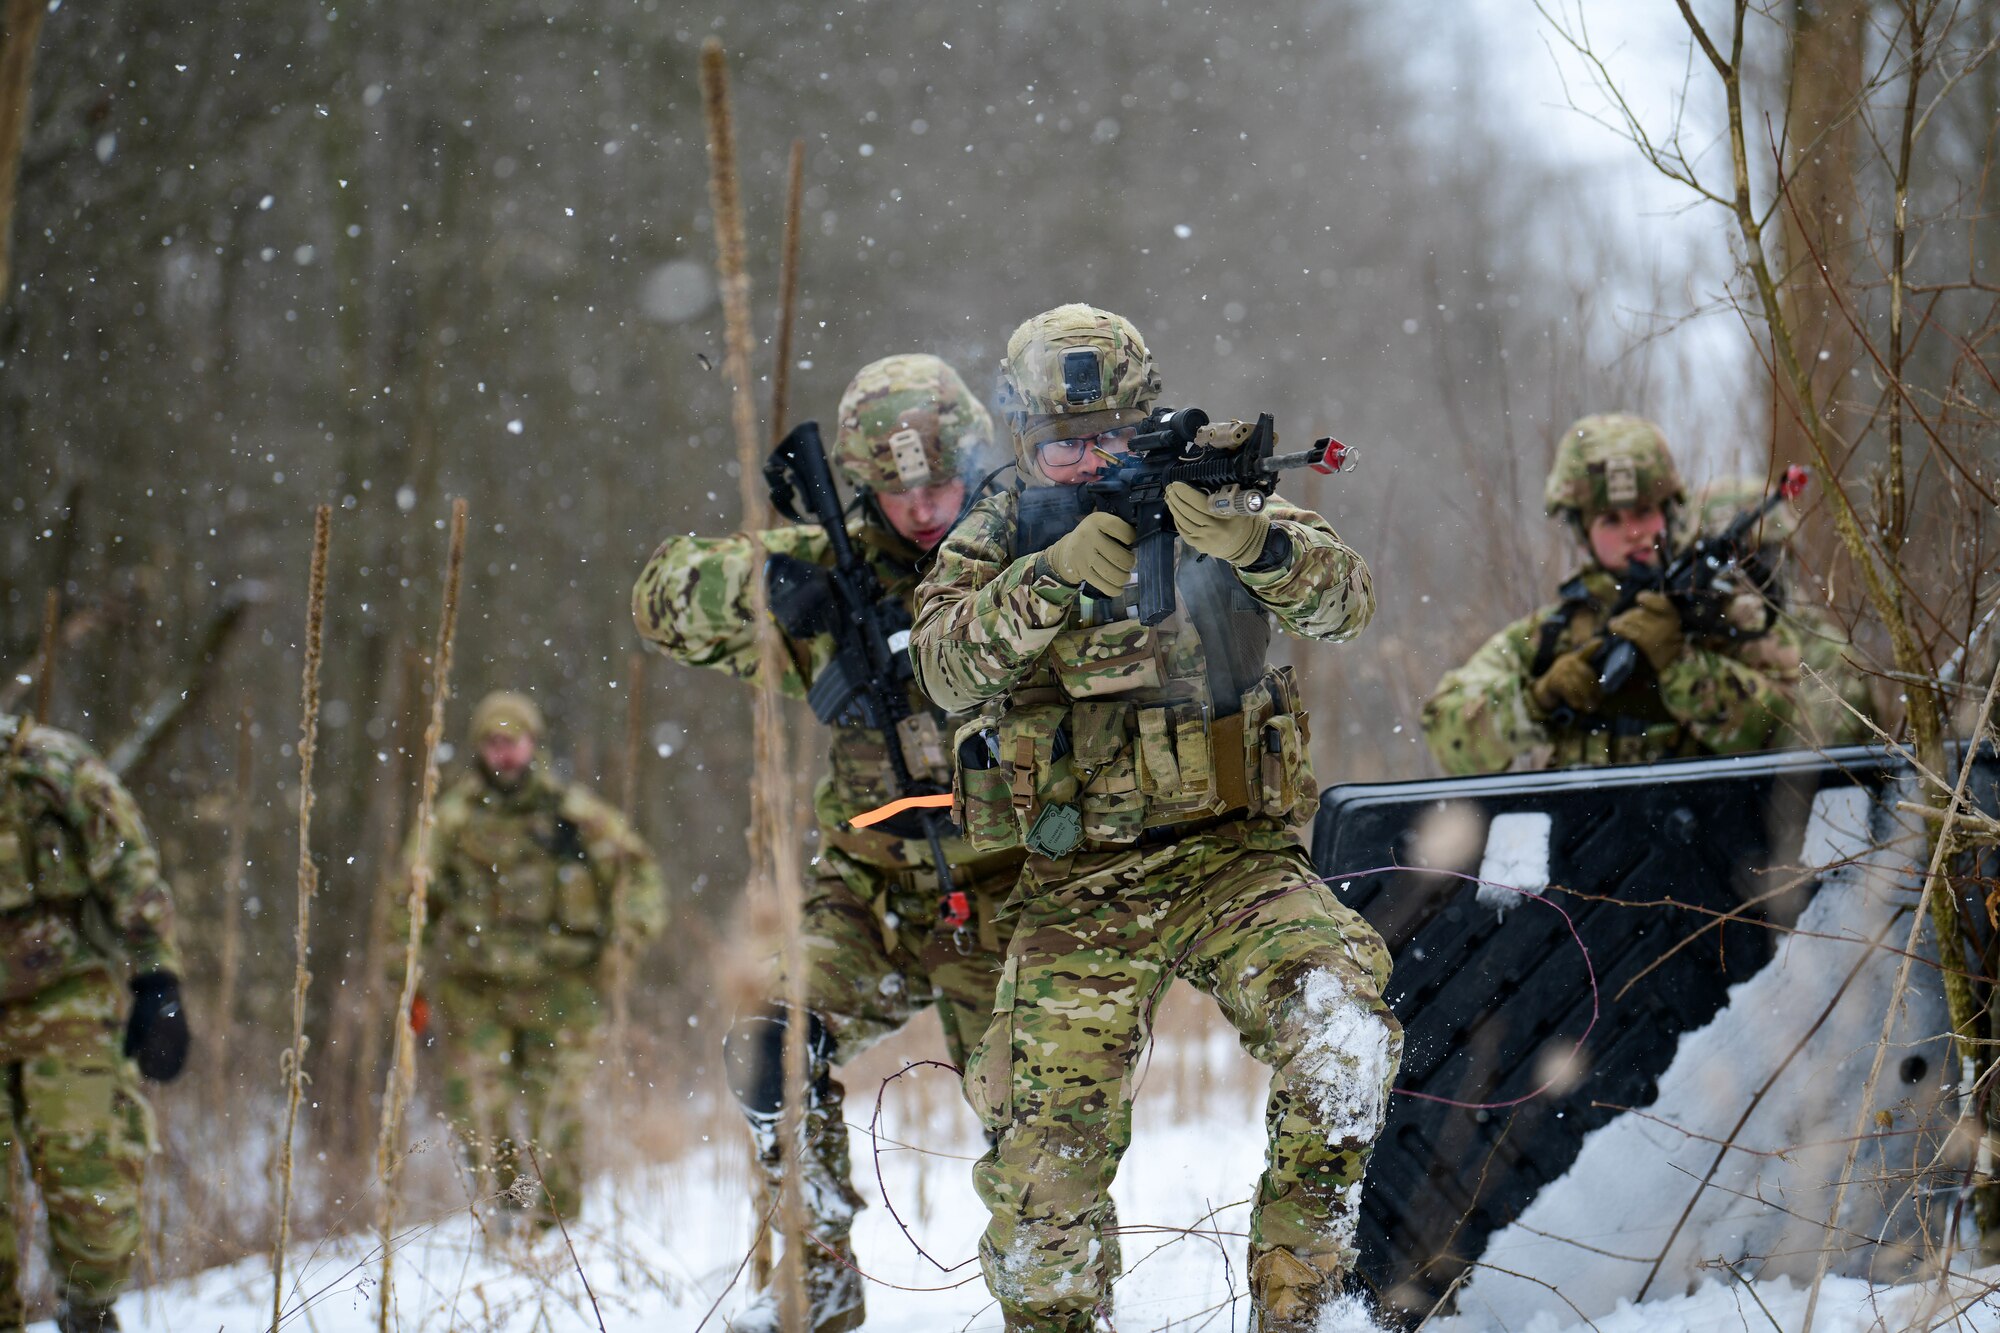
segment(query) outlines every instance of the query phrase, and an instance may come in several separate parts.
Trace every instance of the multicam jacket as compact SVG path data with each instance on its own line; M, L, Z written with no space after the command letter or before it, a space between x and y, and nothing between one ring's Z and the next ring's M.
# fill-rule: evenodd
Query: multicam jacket
M443 975L485 980L524 981L593 971L613 939L629 944L654 938L664 929L666 912L661 877L652 855L618 812L580 785L561 783L545 773L538 761L512 791L501 790L476 770L458 776L439 797L429 849L431 875L427 932ZM414 864L417 843L413 833L405 863Z
M977 845L1023 838L1037 851L1034 828L1046 809L1075 807L1085 850L1124 846L1156 831L1218 818L1259 817L1280 828L1306 814L1317 795L1306 757L1307 727L1290 671L1265 669L1262 652L1270 621L1301 637L1339 642L1357 635L1373 615L1374 599L1368 568L1319 516L1273 497L1262 510L1291 544L1287 562L1265 573L1235 571L1181 550L1176 614L1151 628L1056 578L1045 552L1015 554L1022 498L1010 492L981 500L947 539L920 589L912 647L919 678L934 697L957 711L986 706L956 733L958 817ZM1211 601L1238 608L1209 618L1206 643L1195 584L1210 580Z
M751 683L761 683L750 603L754 569L749 539L741 534L723 538L674 537L661 544L641 574L633 593L634 620L643 638L688 665L719 669ZM881 831L846 829L845 820L899 798L884 733L862 725L831 727L829 773L815 789L815 814L824 840L871 864L895 868L928 865L928 844ZM886 594L909 603L916 586L917 548L871 522L854 520L848 530ZM942 784L950 780L938 712L912 687L913 717L904 726L904 755L914 777ZM800 699L835 651L833 636L824 634L804 638L784 637L789 661L779 690ZM767 552L825 566L833 562L829 542L816 524L772 528L761 534ZM948 862L959 864L974 857L961 841L949 838L944 846Z
M181 971L174 936L174 907L155 852L132 797L88 745L72 734L36 723L22 736L18 719L0 714L0 1003L27 999L64 977L123 964L134 974Z
M1587 593L1544 653L1544 628L1563 614L1562 602L1544 607L1493 635L1465 665L1447 673L1423 709L1423 726L1433 753L1445 772L1456 775L1654 761L1668 758L1741 753L1806 743L1841 744L1865 738L1865 728L1817 686L1801 686L1803 664L1835 683L1841 698L1866 712L1866 684L1841 658L1847 640L1820 616L1788 612L1762 637L1724 641L1690 641L1682 655L1655 678L1645 667L1619 695L1606 702L1603 717L1561 729L1537 706L1530 689L1538 661L1583 646L1599 633L1617 597L1616 582L1608 572L1593 568L1572 580Z

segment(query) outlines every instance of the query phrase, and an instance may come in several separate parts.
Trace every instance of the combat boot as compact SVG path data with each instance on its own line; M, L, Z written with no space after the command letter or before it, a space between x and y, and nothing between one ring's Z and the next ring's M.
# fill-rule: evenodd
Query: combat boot
M809 1333L847 1333L861 1327L865 1318L862 1276L856 1267L853 1252L845 1237L830 1243L835 1253L830 1255L819 1244L807 1243L804 1280L807 1309L805 1327ZM749 1306L726 1322L731 1333L782 1333L779 1290L776 1285L760 1294ZM774 1271L774 1285L779 1278Z
M55 1321L58 1333L118 1333L121 1327L113 1307L106 1305L73 1304L65 1299L59 1306Z
M1248 1280L1253 1304L1248 1333L1315 1333L1324 1326L1363 1329L1377 1327L1365 1296L1346 1291L1347 1265L1345 1255L1301 1255L1285 1248L1272 1248L1252 1256ZM1329 1321L1324 1317L1337 1311L1336 1317Z

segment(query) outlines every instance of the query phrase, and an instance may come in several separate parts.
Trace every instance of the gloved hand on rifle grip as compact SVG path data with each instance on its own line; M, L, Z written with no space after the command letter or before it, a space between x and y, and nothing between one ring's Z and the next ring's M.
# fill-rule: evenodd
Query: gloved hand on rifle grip
M1553 713L1559 707L1566 707L1580 714L1594 714L1602 703L1602 692L1598 682L1598 670L1591 660L1592 650L1587 646L1558 656L1543 675L1530 684L1530 694L1543 713Z
M1685 632L1681 613L1669 597L1657 590L1638 593L1633 607L1612 618L1607 625L1608 631L1631 642L1649 662L1656 673L1663 671L1679 658L1685 647Z
M1272 521L1262 513L1237 516L1216 514L1210 504L1209 497L1195 487L1183 482L1174 482L1167 487L1166 500L1176 528L1183 541L1201 553L1238 567L1255 562L1263 551Z
M1135 546L1136 532L1130 523L1112 514L1100 511L1085 515L1075 528L1047 548L1046 554L1051 568L1059 580L1076 588L1086 584L1105 596L1114 596L1124 587L1136 564Z
M123 1055L136 1061L141 1073L148 1079L164 1083L176 1078L183 1069L191 1040L177 976L167 972L151 972L132 980L133 1003L123 1041Z

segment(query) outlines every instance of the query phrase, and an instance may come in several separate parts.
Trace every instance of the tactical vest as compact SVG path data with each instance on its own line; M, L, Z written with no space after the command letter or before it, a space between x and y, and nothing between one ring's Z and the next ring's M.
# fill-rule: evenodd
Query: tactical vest
M586 838L561 789L542 788L528 803L472 800L459 826L451 830L443 866L453 885L452 899L439 924L448 971L498 979L527 979L552 971L591 967L598 961L608 934L612 868L597 866L588 854Z
M1019 846L1052 858L1163 841L1221 820L1259 816L1290 824L1309 815L1318 794L1307 755L1308 723L1292 670L1267 666L1270 615L1242 584L1233 568L1182 546L1176 562L1177 610L1158 626L1146 627L1135 617L1131 591L1113 603L1083 596L1028 678L955 730L955 818L971 845L982 850ZM1073 488L1037 488L1021 493L1014 545L1015 558L1040 551L1072 527L1080 515Z

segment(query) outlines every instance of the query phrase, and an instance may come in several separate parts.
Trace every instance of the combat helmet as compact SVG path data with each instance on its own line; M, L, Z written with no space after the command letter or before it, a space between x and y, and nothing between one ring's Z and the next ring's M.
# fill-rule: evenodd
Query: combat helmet
M991 415L952 367L935 355L902 353L872 362L855 375L840 399L833 462L848 484L863 491L895 493L945 483L964 475L993 444Z
M468 743L475 751L487 736L496 732L522 733L538 740L545 735L546 725L539 707L527 695L510 691L494 691L485 696L474 708L468 729Z
M1551 516L1568 513L1585 524L1606 511L1646 504L1662 505L1685 499L1684 487L1661 429L1650 421L1627 413L1588 415L1571 424L1557 441L1553 465L1545 487L1545 510Z
M1001 369L998 402L1012 432L1017 461L1030 476L1038 476L1033 465L1036 447L1048 441L1098 433L1143 421L1160 394L1160 380L1150 352L1135 327L1122 316L1083 304L1070 303L1024 321L1010 336Z

